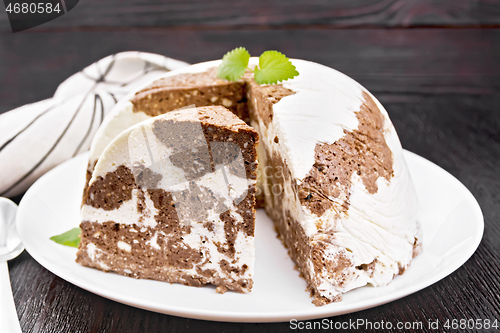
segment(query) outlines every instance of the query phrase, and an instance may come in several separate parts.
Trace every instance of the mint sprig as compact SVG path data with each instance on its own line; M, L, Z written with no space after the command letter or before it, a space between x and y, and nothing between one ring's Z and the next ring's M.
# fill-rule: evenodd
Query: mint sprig
M222 60L222 64L218 68L217 73L217 77L231 81L236 81L240 79L243 75L247 67L250 58L250 54L244 47L239 47L225 54Z
M273 84L277 83L281 81L287 80L299 75L295 67L285 55L277 51L264 51L259 58L259 68L254 69L254 77L256 82L260 84Z
M224 79L231 81L237 81L242 77L247 69L253 72L255 81L260 84L273 84L290 79L299 75L295 67L285 55L277 51L266 51L259 56L259 65L254 68L253 70L248 68L250 56L249 52L244 47L239 47L225 54L217 70L217 78Z
M74 247L78 248L80 241L80 236L81 232L80 228L74 228L62 234L51 237L50 239L59 244L67 246Z

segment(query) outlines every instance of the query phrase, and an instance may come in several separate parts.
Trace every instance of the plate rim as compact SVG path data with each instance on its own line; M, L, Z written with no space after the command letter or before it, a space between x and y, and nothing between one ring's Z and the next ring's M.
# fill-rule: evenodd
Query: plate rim
M270 322L289 322L292 318L298 320L310 320L335 316L356 312L371 308L397 300L417 292L434 284L453 273L467 262L475 252L482 241L484 230L484 218L479 204L467 187L450 173L434 163L410 151L403 149L406 162L408 164L415 159L420 163L426 164L428 168L437 170L460 187L462 194L471 205L475 221L478 227L474 239L467 252L453 265L436 275L398 291L391 292L385 295L376 297L373 301L360 306L358 301L340 309L330 309L326 306L312 308L308 311L300 310L300 313L283 312L268 312L264 315L261 313L244 311L221 314L220 310L180 308L169 303L163 303L161 307L152 306L151 302L136 298L130 300L130 296L122 296L93 285L91 281L77 279L71 274L67 275L55 269L51 263L35 251L30 250L32 244L26 244L22 232L19 233L27 252L42 266L53 274L74 285L97 295L120 303L150 311L187 318L212 321L257 323ZM21 217L28 204L26 203L30 193L36 191L38 180L27 191L20 202L16 219L16 225L19 231L22 224ZM45 174L40 179L58 172L68 164L78 159L87 160L90 152L85 152L74 157L57 166ZM417 256L414 260L418 260Z

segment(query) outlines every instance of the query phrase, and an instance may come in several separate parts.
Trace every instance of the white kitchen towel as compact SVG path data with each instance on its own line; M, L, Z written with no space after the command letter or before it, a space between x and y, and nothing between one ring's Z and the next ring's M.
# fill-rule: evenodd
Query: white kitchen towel
M120 98L144 83L166 72L186 66L187 63L155 54L140 52L124 52L109 56L96 62L70 77L60 84L53 97L39 102L23 106L0 115L0 196L12 197L25 191L42 175L59 164L89 149L93 136L103 119Z

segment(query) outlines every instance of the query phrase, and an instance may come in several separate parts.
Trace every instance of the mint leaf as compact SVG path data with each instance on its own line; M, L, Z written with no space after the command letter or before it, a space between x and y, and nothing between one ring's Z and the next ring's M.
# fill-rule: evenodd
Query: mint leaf
M81 232L80 228L74 228L62 234L51 237L50 239L59 244L67 246L74 247L78 248L80 241L80 236Z
M259 58L259 68L255 68L254 75L255 81L260 84L273 84L277 83L281 81L287 80L299 75L295 67L285 55L277 51L264 51Z
M244 74L249 62L250 56L249 52L243 47L239 47L225 54L222 59L222 63L218 66L217 77L221 79L225 79L231 81L236 81L240 79Z

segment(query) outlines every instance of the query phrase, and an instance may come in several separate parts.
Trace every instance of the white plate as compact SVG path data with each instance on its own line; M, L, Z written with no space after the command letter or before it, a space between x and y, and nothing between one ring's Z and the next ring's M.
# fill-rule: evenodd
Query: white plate
M74 262L76 249L56 244L49 238L79 225L79 210L88 154L83 154L57 167L38 180L23 197L17 216L17 227L26 249L34 259L54 274L82 288L107 298L136 307L166 314L199 319L239 322L269 322L312 319L344 314L369 308L395 300L425 288L450 274L462 265L475 251L481 240L483 232L483 218L479 205L471 194L458 180L436 165L412 153L404 151L416 189L421 209L421 219L423 230L423 251L412 263L411 267L401 276L397 276L391 284L385 287L363 287L345 294L342 302L317 307L312 304L306 289L306 282L301 279L286 251L277 238L271 221L261 209L257 213L256 239L256 265L253 291L248 294L231 293L217 294L212 286L199 288L148 280L139 280L80 266Z

